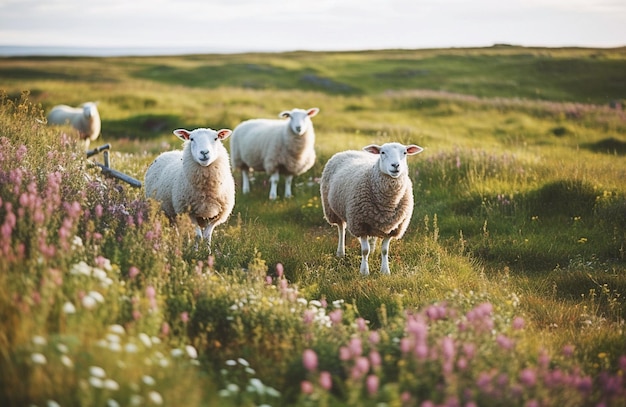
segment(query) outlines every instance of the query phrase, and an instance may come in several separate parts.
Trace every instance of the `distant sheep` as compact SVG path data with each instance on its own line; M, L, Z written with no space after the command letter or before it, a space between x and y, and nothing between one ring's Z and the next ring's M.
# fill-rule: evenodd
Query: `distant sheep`
M290 111L282 111L278 116L288 120L262 119L254 119L243 122L234 129L230 142L232 166L242 170L242 191L245 195L250 190L249 171L264 171L270 175L270 188L269 199L273 200L277 199L277 185L281 174L285 174L285 198L293 197L291 186L293 177L304 173L313 166L316 156L314 148L315 138L314 128L311 118L318 114L319 108L304 110L296 108Z
M92 102L87 102L76 108L65 105L58 105L52 108L47 118L48 124L64 125L69 124L78 131L81 139L85 141L85 149L88 150L91 141L95 141L99 137L101 129L101 119L96 104Z
M337 225L339 238L337 256L341 257L345 256L345 239L346 225L349 232L360 239L362 256L360 271L364 276L369 274L368 258L370 251L370 238L382 237L381 260L381 273L390 274L388 261L389 243L392 238L400 239L404 235L412 215L414 203L412 183L408 175L407 156L420 153L424 148L414 145L405 146L399 143L388 143L381 146L371 145L364 147L364 151L348 151L337 153L327 162L321 177L320 189L324 214L329 224Z
M221 142L232 134L232 130L222 129L217 131L207 128L200 128L192 131L181 129L175 130L174 134L184 141L183 150L165 152L158 156L149 167L145 176L145 193L147 198L154 198L160 202L166 215L172 219L182 213L188 213L196 229L197 240L206 239L206 244L210 247L212 234L215 227L225 222L232 212L235 201L235 185L230 166L228 152Z

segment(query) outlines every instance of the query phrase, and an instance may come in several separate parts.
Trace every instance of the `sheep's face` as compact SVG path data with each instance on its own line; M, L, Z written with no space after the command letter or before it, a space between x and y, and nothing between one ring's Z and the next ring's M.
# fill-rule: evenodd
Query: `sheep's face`
M293 134L300 136L304 135L312 124L311 117L314 117L319 112L319 108L311 108L306 110L295 108L294 110L281 112L279 116L280 117L289 119L289 126Z
M96 105L93 103L87 103L83 105L83 114L86 118L90 118L94 117L98 114Z
M423 148L416 145L410 145L406 146L399 143L387 143L381 146L373 145L365 147L364 150L373 154L378 154L379 156L378 165L381 172L393 178L397 178L404 175L408 172L407 157L409 155L414 155L423 151Z
M174 134L183 140L189 143L187 148L189 148L193 160L199 165L204 167L208 166L218 158L221 150L221 141L230 136L232 130L222 129L217 131L206 128L200 128L190 132L183 129L174 130Z

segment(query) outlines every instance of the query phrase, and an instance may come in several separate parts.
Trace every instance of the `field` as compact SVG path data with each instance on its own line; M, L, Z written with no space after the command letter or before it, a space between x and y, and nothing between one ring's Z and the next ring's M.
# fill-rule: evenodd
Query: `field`
M479 49L407 50L98 58L68 57L1 58L0 68L0 404L4 406L115 406L138 405L233 406L559 406L623 405L626 401L626 298L626 49L542 49L499 46ZM183 216L172 226L154 201L144 199L143 190L104 176L85 156L72 128L46 126L45 115L56 104L76 105L91 100L98 101L103 135L92 146L110 142L112 167L140 180L157 154L180 147L174 128L233 128L246 118L271 117L294 107L320 107L315 119L317 160L312 170L295 179L295 198L270 200L267 176L259 172L248 196L237 192L235 209L228 223L215 229L212 250L194 247L192 224ZM381 275L379 253L370 256L371 276L359 275L360 247L357 239L346 240L346 258L336 259L337 233L324 219L317 185L325 162L336 152L390 141L419 144L426 151L408 159L416 204L405 238L390 244L390 276Z

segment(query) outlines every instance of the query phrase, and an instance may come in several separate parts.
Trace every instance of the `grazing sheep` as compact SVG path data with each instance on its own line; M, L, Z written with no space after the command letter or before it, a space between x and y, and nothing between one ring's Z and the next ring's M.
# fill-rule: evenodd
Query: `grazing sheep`
M364 276L369 274L368 258L370 251L370 238L382 237L381 262L381 273L389 274L388 255L390 238L400 239L405 232L411 218L414 205L412 183L408 175L407 156L420 153L424 148L414 145L405 146L399 143L387 143L381 146L371 145L364 147L364 151L346 151L335 154L327 163L322 174L320 186L324 215L329 224L337 225L339 238L337 256L341 257L345 256L345 237L346 225L349 232L360 239L362 256L360 271Z
M164 212L172 219L180 213L188 213L196 229L197 240L206 239L207 246L210 246L213 229L227 220L233 209L235 201L235 185L230 166L228 153L221 141L229 137L233 131L226 129L216 131L208 128L201 128L191 131L181 129L175 130L174 134L184 141L183 150L165 152L158 156L149 167L145 176L145 196L160 201Z
M230 142L232 166L242 170L242 191L245 195L250 190L249 175L250 170L263 171L269 174L271 183L269 199L273 200L277 198L277 186L281 172L285 177L285 198L292 197L291 185L294 175L299 175L307 171L313 166L316 157L314 148L315 136L313 125L311 118L318 114L319 108L312 108L306 110L296 109L281 112L278 116L289 120L261 119L254 119L243 122L234 129Z
M92 102L87 102L76 108L65 105L58 105L52 108L47 118L48 124L64 125L69 124L78 131L81 139L85 141L85 149L88 150L91 141L95 141L99 137L101 129L101 119L96 104Z

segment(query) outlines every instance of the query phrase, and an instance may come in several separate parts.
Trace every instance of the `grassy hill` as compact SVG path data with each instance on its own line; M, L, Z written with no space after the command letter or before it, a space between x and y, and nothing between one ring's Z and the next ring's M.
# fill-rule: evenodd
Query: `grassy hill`
M0 309L1 321L0 404L123 405L135 403L203 405L420 405L424 402L490 405L573 405L618 404L626 400L624 315L626 224L626 113L626 49L541 49L502 46L476 49L406 50L104 58L0 58L0 88L3 92L0 116ZM315 119L317 162L307 174L296 178L295 198L268 202L267 175L258 173L250 195L239 194L231 220L215 231L213 251L193 249L191 225L183 216L173 228L153 202L144 200L142 190L103 176L84 157L71 129L45 126L45 114L55 104L76 104L96 99L103 122L100 143L112 143L112 166L140 180L157 153L180 147L171 130L178 128L231 128L251 117L274 117L290 107L320 107ZM390 246L391 276L359 276L359 242L350 238L345 259L335 258L336 232L323 218L317 182L326 161L335 152L389 141L419 144L426 151L409 159L416 205L407 235ZM371 256L371 270L379 268L378 253Z

